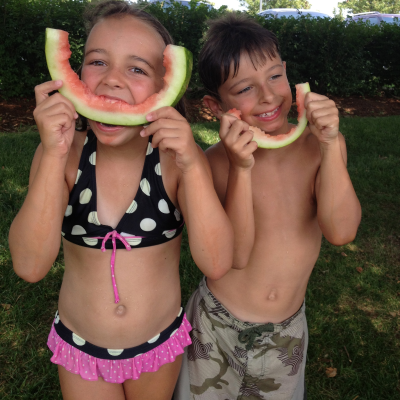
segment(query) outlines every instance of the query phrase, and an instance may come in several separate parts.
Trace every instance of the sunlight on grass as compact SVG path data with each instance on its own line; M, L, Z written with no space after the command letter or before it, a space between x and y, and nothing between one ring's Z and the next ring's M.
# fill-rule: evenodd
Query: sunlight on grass
M306 374L309 400L361 400L400 399L400 232L400 137L399 133L400 117L380 118L346 118L341 121L341 130L345 137L349 156L348 169L363 209L363 217L355 242L336 248L323 239L320 255L311 276L306 296L307 317L310 335ZM0 282L1 304L7 306L0 306L0 345L2 360L0 371L0 399L61 399L56 368L49 362L50 354L46 346L47 335L57 306L58 296L64 269L62 248L51 270L42 281L32 284L23 281L13 273L10 254L7 245L8 229L26 194L30 164L39 139L38 132L32 130L15 134L0 134ZM180 270L183 303L185 303L203 276L192 260L185 229L183 237ZM218 142L219 123L192 124L193 132L197 142L204 149ZM337 377L327 378L325 371L327 367L337 368Z

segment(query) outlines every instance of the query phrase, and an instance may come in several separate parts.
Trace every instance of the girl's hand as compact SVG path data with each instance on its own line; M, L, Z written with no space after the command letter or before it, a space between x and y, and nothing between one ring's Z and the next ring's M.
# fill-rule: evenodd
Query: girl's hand
M244 121L238 119L234 116L230 114L223 114L220 119L220 130L219 134L225 148L231 167L235 167L239 169L250 170L254 165L254 158L253 154L258 146L256 142L252 141L254 134L249 129L249 125Z
M190 126L186 119L176 110L172 107L163 107L148 114L145 118L152 123L140 132L142 137L153 135L152 142L152 148L158 147L161 151L169 153L174 160L179 169L183 172L189 171L196 163L201 162L199 154L198 147L195 142L193 136Z
M58 157L62 157L68 154L73 140L75 129L75 120L79 117L72 103L59 93L49 96L49 93L58 89L62 86L62 81L49 81L35 87L36 107L33 113L41 138L44 153L50 154Z
M311 92L306 94L305 101L306 115L309 122L309 127L312 133L316 136L320 143L324 144L328 144L338 139L339 129L339 113L334 101L331 100L324 96Z

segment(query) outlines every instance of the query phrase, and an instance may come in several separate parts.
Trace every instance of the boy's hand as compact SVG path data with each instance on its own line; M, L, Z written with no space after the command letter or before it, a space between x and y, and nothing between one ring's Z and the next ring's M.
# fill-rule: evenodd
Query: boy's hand
M163 107L148 114L145 118L151 123L140 132L142 137L153 135L152 146L154 148L158 147L161 151L166 152L175 160L177 166L183 173L189 171L196 163L201 162L198 147L194 140L190 125L184 117L176 110L172 107Z
M326 97L312 92L306 94L305 101L306 116L309 122L309 127L312 133L316 136L320 143L328 144L337 139L339 131L339 112L334 102Z
M252 141L254 135L253 132L249 131L249 125L244 121L238 119L234 116L230 114L223 114L220 120L220 130L219 134L225 148L231 166L241 169L251 169L254 165L254 158L253 154L258 146L256 142Z
M36 107L33 113L40 135L44 152L58 157L62 157L68 154L73 140L75 129L75 120L79 117L72 103L59 93L49 96L50 93L58 89L62 86L62 81L50 81L41 84L35 87Z

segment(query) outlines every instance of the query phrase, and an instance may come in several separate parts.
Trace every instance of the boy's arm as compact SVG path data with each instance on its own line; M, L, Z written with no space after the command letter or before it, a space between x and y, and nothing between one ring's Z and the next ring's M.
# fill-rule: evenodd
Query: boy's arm
M323 96L310 92L306 97L305 103L310 130L318 138L321 154L321 165L316 178L316 190L318 222L324 235L328 241L335 245L343 245L354 240L361 220L361 207L355 192L347 170L347 155L344 137L339 131L339 120L338 111L334 102Z
M216 191L232 224L234 232L233 269L242 269L246 267L254 244L255 233L251 178L251 170L254 164L253 152L257 149L257 144L252 141L253 135L248 129L248 125L232 116L225 113L221 118L220 136L224 147L214 146L206 151L212 170Z

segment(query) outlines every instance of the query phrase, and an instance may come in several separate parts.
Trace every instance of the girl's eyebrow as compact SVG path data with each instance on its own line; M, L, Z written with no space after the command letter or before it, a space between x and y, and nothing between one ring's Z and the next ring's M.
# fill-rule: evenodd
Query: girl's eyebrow
M133 55L132 55L127 58L132 59L136 61L142 62L149 66L152 70L155 70L154 66L146 60L140 57ZM85 53L85 57L87 57L89 54L94 53L107 54L108 52L104 49L91 49Z

